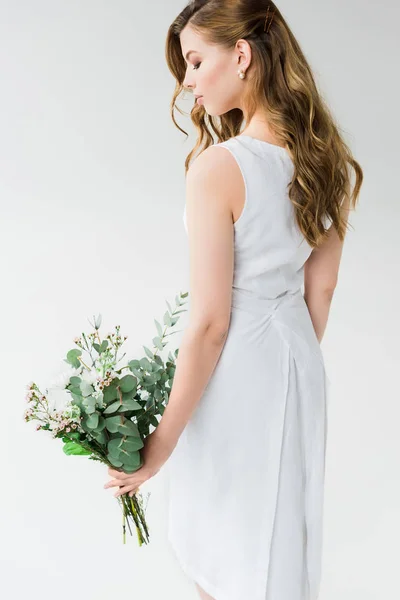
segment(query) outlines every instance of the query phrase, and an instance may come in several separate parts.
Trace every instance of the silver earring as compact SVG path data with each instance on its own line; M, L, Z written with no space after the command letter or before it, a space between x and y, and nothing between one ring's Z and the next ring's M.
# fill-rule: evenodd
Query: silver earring
M238 69L238 71L237 72L240 78L243 79L245 78L245 73L242 69Z

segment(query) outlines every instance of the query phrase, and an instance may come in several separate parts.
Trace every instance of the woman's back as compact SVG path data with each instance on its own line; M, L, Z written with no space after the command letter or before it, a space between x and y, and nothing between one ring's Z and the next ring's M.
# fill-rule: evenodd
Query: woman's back
M289 198L287 188L293 176L294 165L287 151L282 147L244 135L240 135L215 145L226 148L232 153L241 171L245 187L245 203L240 216L234 224L235 240L235 258L233 287L260 297L275 298L288 291L295 291L300 288L303 282L303 267L312 250L297 226L294 216L294 208ZM186 205L184 215L186 230Z

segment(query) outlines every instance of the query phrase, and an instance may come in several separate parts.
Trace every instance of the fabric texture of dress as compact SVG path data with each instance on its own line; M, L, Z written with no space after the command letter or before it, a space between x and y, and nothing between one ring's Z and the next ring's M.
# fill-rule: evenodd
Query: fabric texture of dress
M322 354L303 295L304 265L312 250L297 226L287 188L295 166L284 148L242 134L217 144L235 157L245 183L245 205L239 218L234 224L234 269L230 326L222 352L204 392L166 465L168 476L168 539L183 571L216 600L317 600L321 578L324 481L327 432L328 379ZM186 230L186 206L183 217Z

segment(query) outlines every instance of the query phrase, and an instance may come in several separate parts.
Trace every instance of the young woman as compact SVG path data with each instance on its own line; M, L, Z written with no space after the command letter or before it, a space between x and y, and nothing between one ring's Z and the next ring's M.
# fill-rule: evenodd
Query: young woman
M349 211L354 208L364 177L316 88L311 69L289 27L275 4L266 0L196 0L189 3L169 27L166 48L167 63L177 82L172 109L182 89L191 89L196 98L191 117L198 132L198 143L186 159L187 195L184 217L189 243L190 265L190 319L182 340L170 400L157 429L147 438L143 453L144 466L132 476L110 469L120 493L134 492L168 461L170 481L168 537L184 571L193 579L203 600L317 600L321 573L323 498L327 428L327 377L320 347L335 289ZM355 172L355 184L351 193L349 166Z

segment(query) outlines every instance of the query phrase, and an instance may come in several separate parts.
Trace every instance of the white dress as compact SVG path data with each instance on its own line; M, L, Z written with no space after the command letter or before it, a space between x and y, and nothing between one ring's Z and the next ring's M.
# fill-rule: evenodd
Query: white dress
M328 380L323 357L301 289L304 279L304 264L312 250L298 228L287 190L294 168L293 162L284 148L241 134L217 145L233 154L244 178L246 193L244 209L234 226L234 272L230 326L223 350L203 394L166 465L169 485L168 540L184 572L216 600L317 600L321 574L324 478L327 431Z

